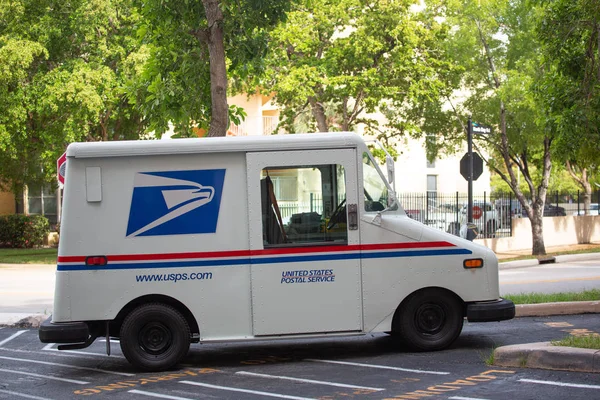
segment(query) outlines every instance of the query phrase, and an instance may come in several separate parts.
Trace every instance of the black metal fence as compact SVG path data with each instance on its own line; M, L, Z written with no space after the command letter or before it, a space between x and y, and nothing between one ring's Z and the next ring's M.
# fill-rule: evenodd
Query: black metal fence
M467 211L468 195L464 193L449 193L428 192L426 193L399 193L398 198L408 216L425 224L456 235L460 235L460 231L467 221ZM527 213L513 193L503 193L495 192L491 194L484 192L481 194L473 194L473 222L477 227L479 233L477 238L496 238L512 236L512 218L527 217ZM564 193L553 191L547 194L544 210L545 217L573 215L584 215L583 193ZM598 205L600 201L600 190L596 190L592 193L590 207L586 212L590 215L598 215Z
M548 193L546 199L544 214L546 217L553 212L550 211L557 210L561 213L563 208L566 215L572 215L576 216L581 215L598 215L598 205L600 202L600 189L596 188L590 195L590 205L586 208L584 201L584 193L581 191L574 193L554 191Z
M468 198L467 194L457 192L452 194L433 192L425 193L398 193L399 200L408 216L425 224L459 236L461 228L467 223L467 210ZM512 226L510 222L515 214L518 201L511 194L491 195L485 192L473 196L473 222L476 226L479 233L478 238L508 237L512 235Z

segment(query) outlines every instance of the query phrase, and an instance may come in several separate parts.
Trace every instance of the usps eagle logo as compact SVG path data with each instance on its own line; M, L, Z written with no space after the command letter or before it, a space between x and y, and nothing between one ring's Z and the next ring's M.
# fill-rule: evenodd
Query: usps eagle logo
M196 170L153 172L138 172L134 178L134 186L127 228L126 237L190 234L205 233L216 233L222 191L225 175L225 169L214 170Z

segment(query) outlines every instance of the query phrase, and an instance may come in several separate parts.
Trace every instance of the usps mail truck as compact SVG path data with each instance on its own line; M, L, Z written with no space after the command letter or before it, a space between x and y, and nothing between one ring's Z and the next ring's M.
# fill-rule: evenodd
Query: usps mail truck
M131 364L142 370L157 371L173 368L188 352L190 343L204 342L326 337L384 332L414 349L424 351L445 349L459 336L465 319L476 322L507 320L514 317L514 304L499 297L498 264L495 254L487 248L418 223L407 216L364 140L350 133L84 143L71 144L68 148L53 316L38 330L42 343L59 343L59 350L86 348L98 337L119 338L122 351Z

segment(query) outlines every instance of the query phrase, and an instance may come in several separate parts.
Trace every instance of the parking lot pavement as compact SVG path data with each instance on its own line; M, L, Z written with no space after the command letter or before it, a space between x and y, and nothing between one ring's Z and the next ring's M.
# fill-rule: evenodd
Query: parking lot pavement
M592 315L573 316L526 318L497 323L467 324L462 335L450 349L431 353L412 353L402 349L394 349L387 335L367 335L362 337L194 345L184 363L174 370L161 373L145 373L134 370L123 357L117 341L111 341L112 354L109 358L105 353L106 341L98 340L89 348L73 351L58 351L55 345L39 343L35 329L0 328L0 399L70 399L82 397L121 399L261 399L266 398L334 400L339 399L466 399L497 400L510 398L521 399L564 399L587 400L600 397L600 385L597 374L500 367L486 364L494 347L531 341L556 339L575 331L600 331L600 321Z
M20 340L24 337L29 337L37 326L51 314L55 273L55 265L0 265L0 325L23 328L3 339L0 334L0 351L6 343ZM564 348L560 356L555 356L556 350L545 346L538 346L532 350L524 351L519 347L497 348L501 358L513 360L503 365L515 366L528 364L517 361L525 358L530 359L529 366L543 369L545 361L548 368L582 371L595 371L595 362L600 367L600 353L589 355L574 349ZM600 312L600 302L578 302L574 304L552 304L521 306L517 308L517 316L541 316L587 312ZM319 385L345 388L343 381L327 385L321 383L319 378L296 378L292 376L264 373L242 372L235 377L261 381L277 380L298 385ZM45 346L40 350L46 355L51 354L55 357L107 357L99 352L92 354L86 350L68 353L60 352L53 346ZM329 364L335 369L353 367L384 371L384 370L410 372L411 368L399 368L393 369L374 366L365 366L364 363L342 362L330 360ZM600 253L588 255L562 256L561 262L585 259L600 259ZM383 389L373 386L358 384L354 385L356 390L368 390ZM122 368L124 359L118 350L118 346L113 346L117 351L117 356L110 359L111 363L118 359ZM262 360L268 365L270 358L266 361L259 359L256 365L261 365ZM539 342L540 338L535 338L532 342ZM4 365L2 360L9 360L0 358L0 365ZM99 342L93 345L98 350ZM321 360L321 366L328 363ZM36 341L34 347L41 345ZM3 332L12 331L8 329Z

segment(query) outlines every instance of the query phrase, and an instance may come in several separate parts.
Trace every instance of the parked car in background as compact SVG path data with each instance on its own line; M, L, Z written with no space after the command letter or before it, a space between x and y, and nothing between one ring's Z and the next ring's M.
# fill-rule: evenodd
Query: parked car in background
M598 203L591 203L587 215L599 215L599 207ZM579 211L576 211L572 214L576 216L579 215L586 215L585 211L582 207Z
M500 223L499 214L493 203L480 201L473 201L473 222L476 226L478 231L478 238L491 238L495 237L496 230L500 228L501 224ZM467 223L467 204L463 204L460 211L459 228Z
M407 215L411 218L419 221L427 225L446 232L455 233L449 229L452 226L458 223L460 216L460 205L459 207L454 203L438 203L437 199L428 199L426 209L407 208L406 211Z
M549 204L545 204L544 206L543 215L545 217L566 216L566 212L564 208L562 207ZM526 209L522 209L522 215L524 218L529 216L528 215Z

